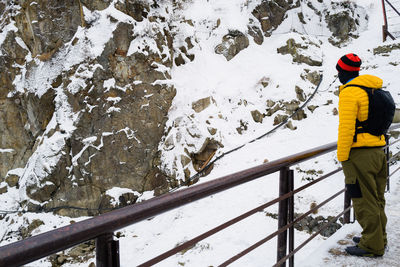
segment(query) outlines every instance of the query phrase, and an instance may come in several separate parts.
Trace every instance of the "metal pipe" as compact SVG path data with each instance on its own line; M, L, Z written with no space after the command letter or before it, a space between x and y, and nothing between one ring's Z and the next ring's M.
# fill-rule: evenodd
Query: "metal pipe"
M392 40L395 40L394 36L388 31L387 15L386 14L385 1L392 7L394 11L400 15L400 14L394 6L387 0L381 0L382 2L383 13L384 19L384 25L382 26L383 42L385 42L387 38L387 36L391 37Z
M294 220L294 196L292 195L288 200L288 220L291 224ZM289 229L289 253L291 253L294 249L294 237L295 239L294 232L294 223ZM290 170L289 174L289 178L288 185L289 189L288 191L290 192L294 190L294 171ZM289 267L294 267L294 255L289 258Z
M385 42L387 38L387 35L388 31L386 11L385 4L384 0L381 0L382 4L383 12L384 21L384 25L382 27L382 32L383 42Z
M400 168L399 166L397 169L392 172L388 178L390 178L390 177L394 175L392 174L395 174L398 170L399 172Z
M338 192L326 200L307 212L297 218L292 222L274 232L263 239L257 242L248 248L239 253L226 261L220 265L218 266L220 267L224 267L235 261L258 247L271 239L281 233L285 231L290 227L307 216L311 213L324 205L345 191L345 189L343 189ZM349 207L348 209L341 213L339 214L341 215L346 211L352 207ZM280 265L282 262L282 258L279 262ZM295 249L294 252L299 250ZM288 257L283 258L286 260ZM291 254L292 255L295 253Z
M336 141L328 144L254 167L207 182L184 189L116 210L79 222L47 232L4 246L0 248L0 266L19 266L47 256L81 243L95 238L100 235L107 233L112 232L140 221L175 208L206 197L211 195L258 178L275 172L286 166L290 166L336 149Z
M387 0L385 0L396 13L400 16L400 12ZM386 22L387 24L387 21Z
M119 240L112 240L111 246L112 264L113 267L120 267L120 255L119 244Z
M387 30L387 18L386 14L385 1L383 0L381 0L383 11L384 22L384 26Z
M99 267L107 267L112 266L111 248L112 234L113 233L108 233L98 236L96 239L96 266Z
M288 219L288 200L286 199L279 202L278 213L278 229L280 229L287 225ZM289 167L285 167L280 170L279 189L279 197L289 192L288 180L289 180ZM287 230L279 234L277 240L277 262L286 255L287 243ZM287 263L282 263L281 267L285 267Z
M266 203L259 206L249 211L226 222L216 227L173 248L139 265L138 267L151 266L185 249L194 245L198 242L242 220L256 213L261 211L270 206L277 203L282 200L289 198L293 198L294 194L295 194L319 182L342 170L343 169L339 168L309 183L287 193Z
M323 230L329 225L335 221L341 216L349 210L350 210L351 207L348 207L348 208L332 219L326 224L318 231L312 235L304 242L300 245L292 252L287 255L285 256L287 257L282 258L281 261L276 263L273 267L277 267L280 264L285 261L303 247L314 238Z
M172 193L166 194L143 202L106 213L90 219L79 222L50 231L1 247L0 248L0 266L20 266L55 253L73 246L98 237L101 235L109 233L156 215L211 195L275 172L284 167L288 167L312 158L332 151L336 149L336 141L328 144L321 146L264 164L201 184ZM391 127L390 130L400 127L400 124Z

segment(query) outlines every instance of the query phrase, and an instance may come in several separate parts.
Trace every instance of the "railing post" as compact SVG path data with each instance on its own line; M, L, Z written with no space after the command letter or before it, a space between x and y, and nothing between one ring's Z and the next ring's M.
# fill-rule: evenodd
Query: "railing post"
M387 21L386 11L385 4L384 0L381 0L383 12L384 24L382 27L383 41L384 42L386 41L387 37L388 28Z
M344 210L348 208L351 204L351 199L349 194L346 189L344 196ZM350 223L350 208L348 211L343 214L343 221L345 224Z
M390 155L389 140L389 136L387 135L385 135L386 143L386 147L384 151L385 151L387 164L386 169L387 167L387 176L386 187L386 191L389 192L390 190L390 177L389 179L390 174L389 163Z
M383 42L385 42L387 38L387 26L383 25L382 26L382 34Z
M289 201L288 206L289 206L288 213L288 220L290 223L294 221L294 195L293 195L287 200ZM294 248L294 225L292 225L289 229L289 253L293 252ZM294 190L294 172L293 170L289 170L289 172L288 191L291 192ZM289 259L289 267L293 267L294 265L294 255L292 255Z
M282 228L287 224L288 220L288 199L284 199L279 202L278 215L278 229ZM279 234L277 239L277 262L286 256L287 242L287 229L285 231ZM289 179L289 167L284 167L280 169L279 190L279 197L287 193L289 189L288 183ZM285 267L287 263L282 263L280 267Z
M108 233L97 237L96 240L96 267L120 267L119 252L119 242L114 240L113 239L113 235L112 233Z

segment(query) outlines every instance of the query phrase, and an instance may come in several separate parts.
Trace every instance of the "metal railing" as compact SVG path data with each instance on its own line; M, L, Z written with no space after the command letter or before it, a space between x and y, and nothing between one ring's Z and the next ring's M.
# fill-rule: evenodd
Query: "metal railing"
M113 232L122 228L211 195L253 180L269 174L279 172L279 197L249 211L206 232L138 266L150 266L161 261L166 258L194 245L198 242L278 202L279 207L278 220L278 230L221 264L218 266L226 266L268 241L277 236L277 263L273 266L284 266L289 259L289 266L294 266L294 254L323 230L327 224L296 248L294 248L294 225L311 213L338 196L344 194L344 210L328 223L335 222L342 214L344 223L348 223L350 219L350 200L344 188L298 218L294 218L294 195L299 192L339 172L341 168L334 170L311 182L296 189L293 185L293 171L288 167L336 150L336 142L328 144L257 166L207 182L189 187L175 192L156 197L146 201L122 208L82 221L47 232L13 243L0 247L0 266L19 266L42 258L90 240L96 239L96 267L119 266L119 244L117 240L113 240ZM389 155L389 145L385 152ZM290 253L286 255L287 247Z
M400 13L396 8L393 3L392 3L388 0L381 0L382 4L383 13L384 25L382 26L383 42L385 42L388 36L393 40L395 40L396 39L392 33L389 30L388 18L386 4L387 4L390 9L390 11L394 12L394 16L398 19L400 19ZM398 27L399 24L400 23L396 23ZM395 3L398 4L398 3L399 2Z

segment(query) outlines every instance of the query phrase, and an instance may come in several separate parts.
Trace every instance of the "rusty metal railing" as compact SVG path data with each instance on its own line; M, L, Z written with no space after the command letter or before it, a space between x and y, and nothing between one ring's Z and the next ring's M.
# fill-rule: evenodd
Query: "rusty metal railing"
M381 0L382 4L383 14L384 23L382 27L383 41L384 43L386 40L388 35L392 40L393 40L397 39L393 36L393 34L389 32L388 25L388 18L387 14L386 3L396 14L396 15L400 16L400 13L394 6L390 1L386 0Z
M335 217L336 219L343 215L345 224L350 220L350 201L344 189L336 193L313 209L294 219L294 206L293 195L327 178L341 170L339 168L297 189L293 189L293 171L288 167L327 153L336 150L336 142L328 144L257 166L207 182L189 187L185 189L153 198L149 200L103 214L96 217L79 222L50 231L4 246L0 248L0 266L20 266L74 246L92 239L96 239L96 267L119 266L119 258L118 241L113 239L113 232L130 225L189 203L253 180L280 171L279 197L249 211L198 236L138 266L150 266L178 252L195 244L201 240L216 233L245 218L274 204L279 203L278 230L221 264L220 266L226 266L274 237L278 235L277 258L276 266L284 266L288 258L290 267L294 265L293 255L319 233L314 234L305 242L294 249L294 224L312 212L345 192L344 211ZM289 232L289 247L287 242L287 232ZM290 254L286 255L287 246Z

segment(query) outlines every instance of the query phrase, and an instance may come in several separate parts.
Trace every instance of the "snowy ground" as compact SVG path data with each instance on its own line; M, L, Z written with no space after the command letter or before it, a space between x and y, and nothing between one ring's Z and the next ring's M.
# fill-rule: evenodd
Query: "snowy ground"
M308 267L315 266L345 266L349 267L354 266L363 266L367 267L371 266L383 266L387 267L392 266L399 266L400 244L399 236L400 228L399 222L400 218L400 184L399 173L391 184L393 188L390 193L385 194L387 203L386 208L386 213L388 217L387 231L388 235L388 245L383 257L373 259L367 258L361 258L347 255L343 252L346 246L352 246L353 244L351 236L356 235L360 236L361 228L357 222L344 226L326 241L321 243L320 247L310 253L309 257L303 261L295 265L298 266Z

